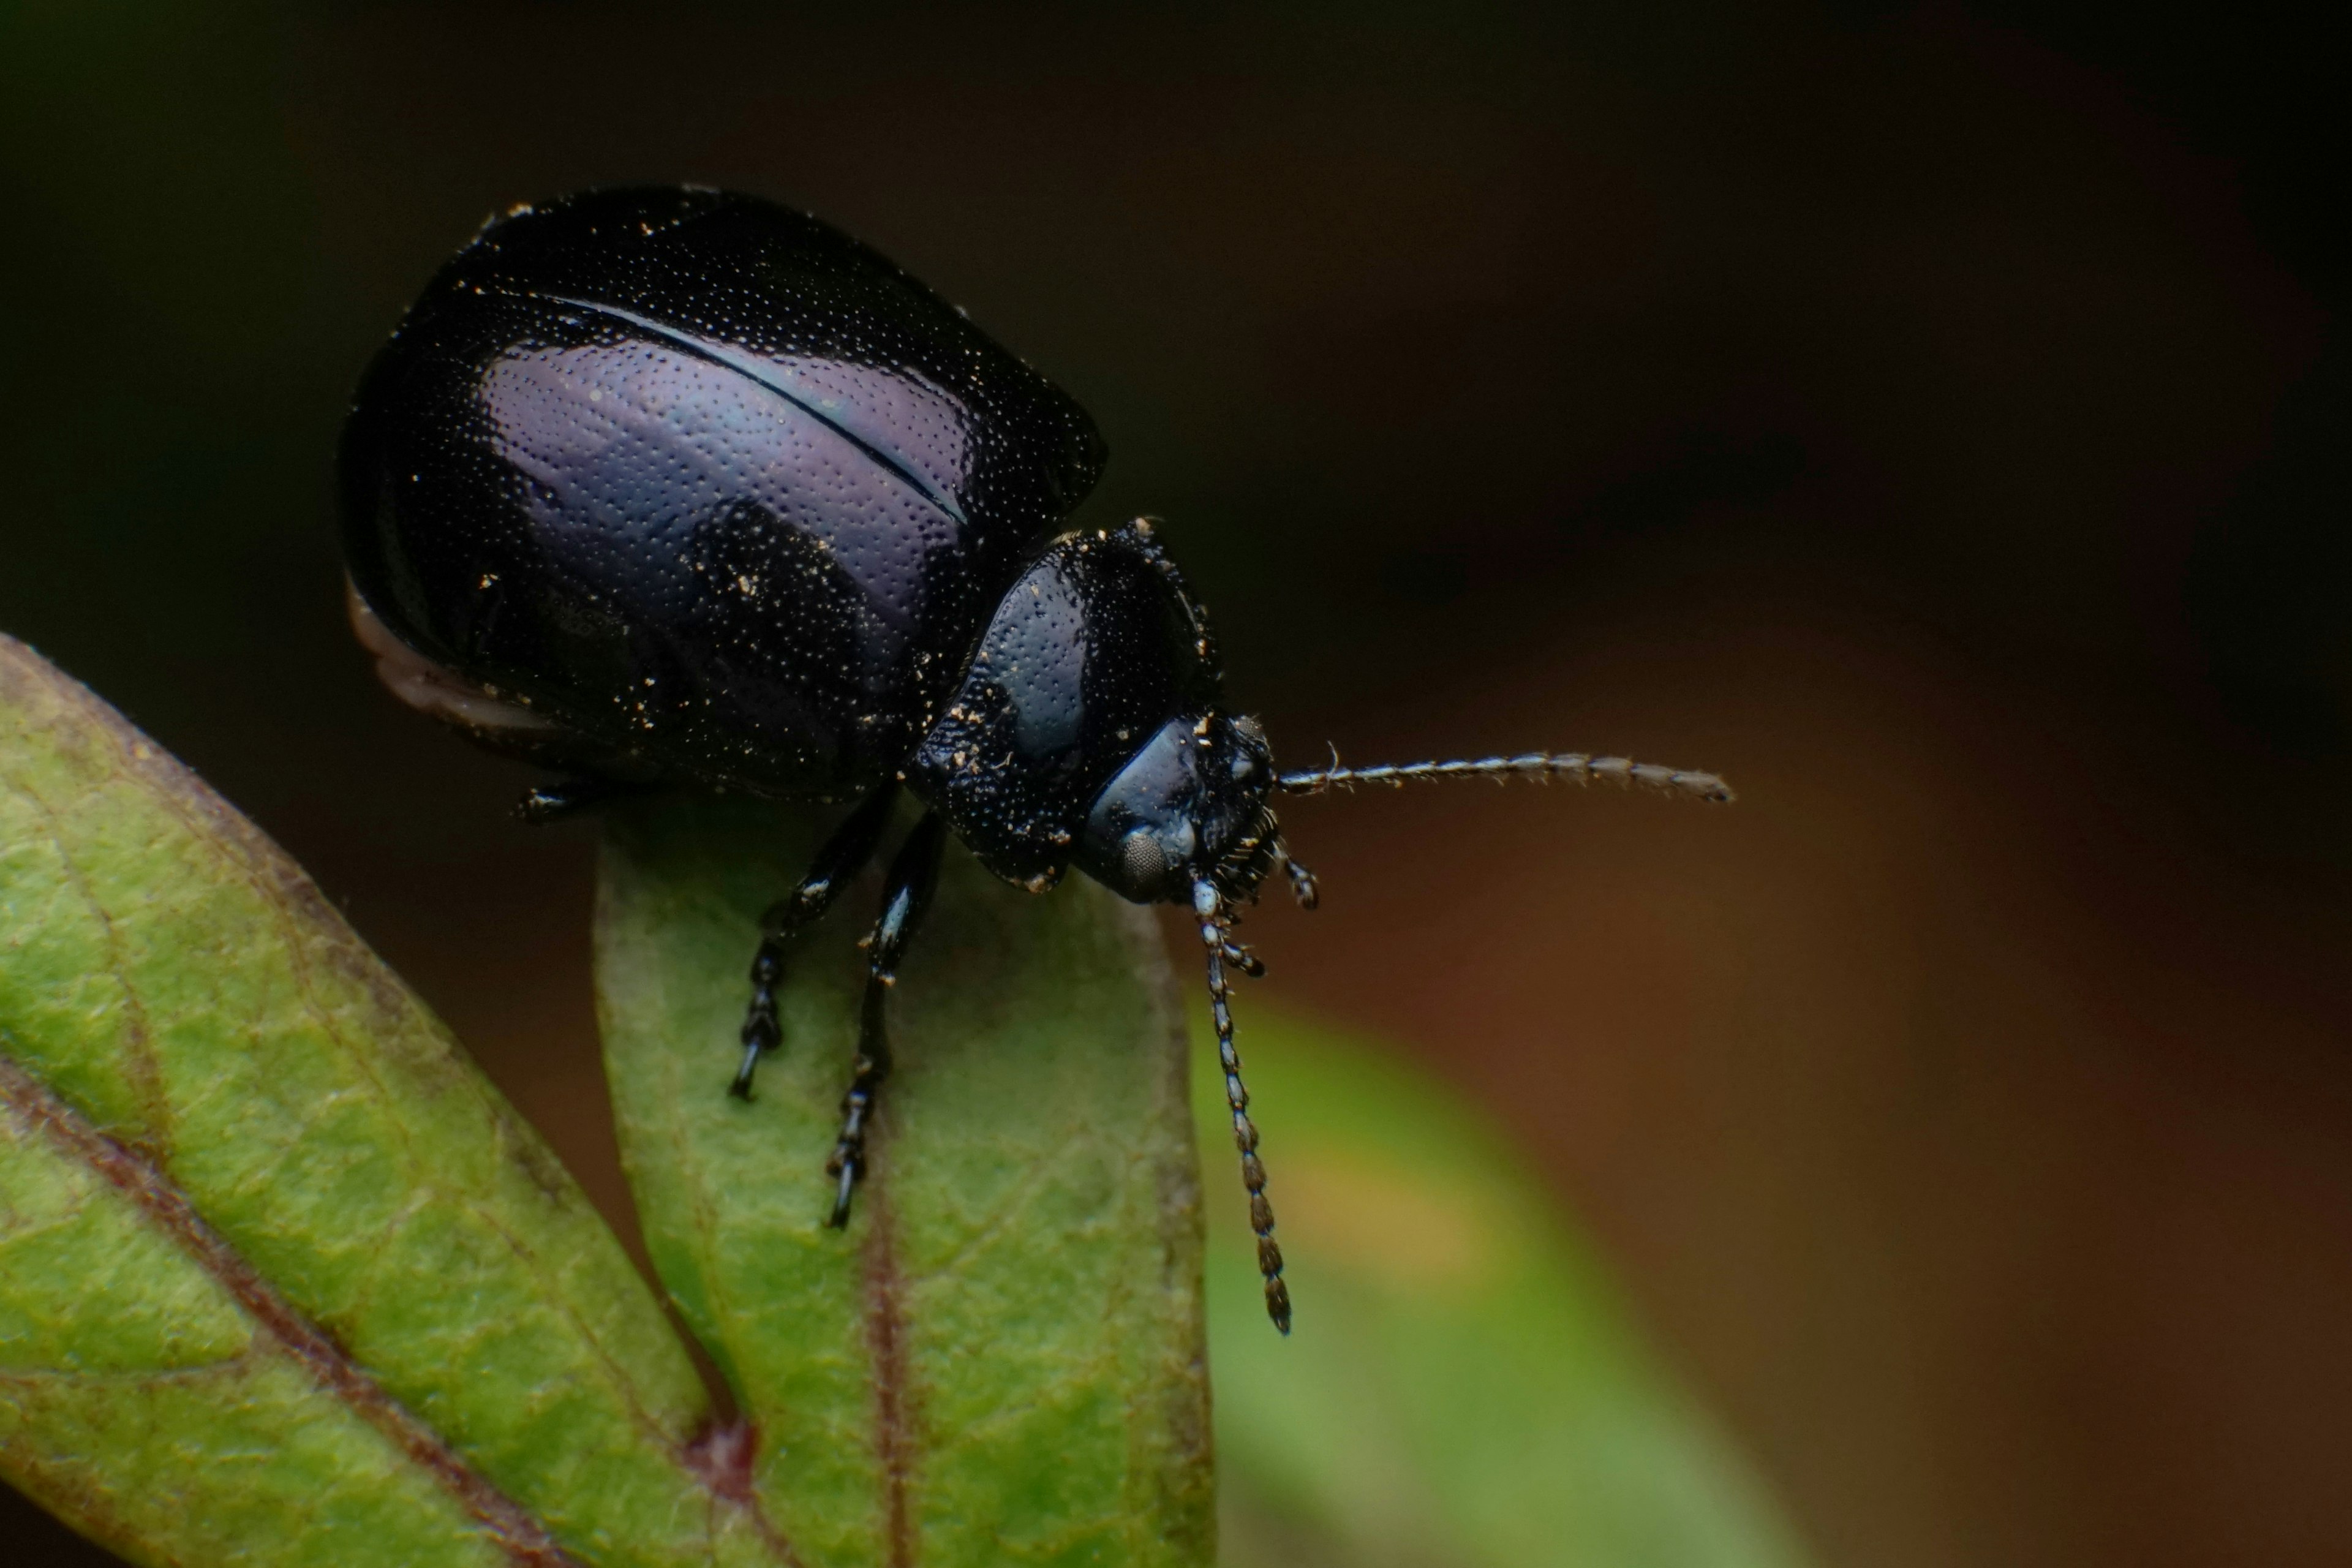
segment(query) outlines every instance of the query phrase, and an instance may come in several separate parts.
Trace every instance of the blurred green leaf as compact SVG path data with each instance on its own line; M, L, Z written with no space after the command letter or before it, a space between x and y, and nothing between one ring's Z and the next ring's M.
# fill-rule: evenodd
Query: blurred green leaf
M1158 932L1145 914L1079 879L1044 899L1004 886L952 847L936 905L891 997L896 1075L885 1086L873 1166L845 1235L824 1228L833 1184L824 1173L853 1051L865 963L853 942L866 910L838 910L789 953L783 1048L764 1062L752 1103L725 1096L759 912L803 875L817 845L813 822L750 803L705 798L656 801L619 815L607 833L597 932L603 1026L623 1150L656 1268L761 1435L753 1491L809 1563L1205 1563L1213 1553L1212 1481L1200 1295L1200 1217L1181 1015L1170 999Z
M840 913L792 953L786 1040L749 1105L722 1094L757 911L805 866L817 825L753 803L673 798L621 812L607 835L598 914L599 994L623 1148L661 1278L727 1377L746 1420L715 1418L674 1332L569 1178L427 1015L263 837L95 699L18 645L0 638L0 1475L139 1562L290 1563L1205 1563L1213 1542L1195 1133L1222 1174L1233 1164L1214 1071L1200 1052L1188 1128L1185 1051L1154 924L1088 882L1040 900L997 884L959 851L892 1003L899 1055L856 1217L845 1236L821 1225L864 968ZM1229 1568L1592 1563L1680 1568L1793 1568L1801 1557L1734 1455L1648 1357L1601 1270L1479 1121L1445 1089L1360 1047L1252 1010L1246 1037L1301 1313L1289 1342L1265 1324L1238 1187L1221 1194L1208 1260Z
M1805 1558L1738 1457L1656 1364L1594 1256L1456 1091L1364 1043L1247 1007L1241 1038L1298 1315L1297 1333L1282 1342L1267 1330L1212 1039L1199 1029L1193 1098L1210 1184L1207 1271L1226 1568L1797 1568Z
M0 1473L84 1531L138 1561L181 1563L752 1563L779 1560L750 1510L713 1493L695 1444L710 1421L705 1395L679 1342L604 1225L544 1145L275 846L87 691L15 642L0 637Z

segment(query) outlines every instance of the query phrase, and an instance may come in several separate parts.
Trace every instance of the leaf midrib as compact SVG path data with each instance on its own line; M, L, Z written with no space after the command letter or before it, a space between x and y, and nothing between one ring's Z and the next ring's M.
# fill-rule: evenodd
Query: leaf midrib
M581 1568L536 1517L498 1488L350 1358L331 1336L269 1285L257 1269L206 1222L170 1178L147 1160L101 1130L4 1051L0 1051L0 1101L45 1135L58 1151L100 1177L144 1215L198 1268L230 1296L259 1330L327 1392L415 1463L477 1522L509 1560L525 1568Z

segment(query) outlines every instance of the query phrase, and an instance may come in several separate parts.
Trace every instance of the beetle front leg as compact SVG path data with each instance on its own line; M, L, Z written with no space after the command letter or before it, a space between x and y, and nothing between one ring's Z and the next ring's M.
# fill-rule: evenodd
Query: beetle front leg
M896 978L896 970L931 900L946 838L947 821L937 812L929 812L917 825L892 861L882 911L866 942L869 973L862 1006L859 1039L851 1084L842 1102L843 1126L825 1171L838 1180L835 1203L827 1223L837 1229L847 1224L854 1191L866 1168L866 1145L878 1089L893 1066L887 1030L887 995Z
M782 1042L775 992L783 976L783 947L793 936L823 916L843 889L870 862L896 801L898 786L895 780L873 790L838 827L821 848L811 868L793 890L765 911L761 921L762 937L751 971L752 994L740 1035L743 1057L729 1092L749 1100L758 1058Z

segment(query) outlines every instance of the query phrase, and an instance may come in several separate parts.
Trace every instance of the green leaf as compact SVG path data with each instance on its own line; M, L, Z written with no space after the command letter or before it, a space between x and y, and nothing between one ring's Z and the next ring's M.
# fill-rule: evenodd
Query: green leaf
M821 1223L863 972L845 910L798 944L782 999L787 1037L749 1105L724 1095L758 911L799 875L816 843L814 819L725 799L642 803L608 832L597 916L600 999L622 1142L659 1274L732 1387L743 1421L715 1418L670 1325L568 1177L426 1013L262 836L79 687L0 637L0 1475L135 1561L194 1564L1206 1563L1213 1548L1196 1133L1221 1175L1206 1317L1215 1324L1229 1566L1564 1564L1786 1568L1801 1557L1738 1461L1650 1358L1596 1264L1484 1127L1439 1085L1252 1007L1244 1026L1301 1316L1287 1342L1265 1324L1215 1071L1202 1056L1195 1097L1154 923L1089 883L1034 899L952 854L936 910L891 999L900 1069L885 1089L871 1175L845 1235Z
M1038 898L1004 886L951 847L937 903L890 998L896 1072L885 1086L872 1167L845 1234L824 1227L833 1184L824 1173L853 1051L865 963L854 942L865 910L839 910L789 952L783 1047L763 1063L753 1102L725 1096L760 911L798 880L816 848L814 823L743 802L684 798L635 806L607 831L597 926L601 1015L622 1146L656 1269L761 1434L751 1489L808 1564L1206 1563L1214 1551L1200 1272L1200 1217L1181 1023L1152 921L1087 881Z
M1241 1038L1297 1307L1297 1331L1286 1342L1267 1335L1238 1179L1222 1194L1214 1179L1234 1164L1213 1044L1202 1026L1194 1076L1199 1132L1210 1175L1208 1283L1228 1568L1797 1568L1804 1555L1742 1459L1658 1365L1595 1256L1507 1150L1509 1143L1445 1085L1369 1045L1249 1007Z
M607 1565L784 1562L753 1509L713 1490L703 1437L711 1415L682 1346L608 1232L544 1145L276 847L97 700L18 644L0 637L0 1474L86 1532L143 1563L388 1565L590 1562Z

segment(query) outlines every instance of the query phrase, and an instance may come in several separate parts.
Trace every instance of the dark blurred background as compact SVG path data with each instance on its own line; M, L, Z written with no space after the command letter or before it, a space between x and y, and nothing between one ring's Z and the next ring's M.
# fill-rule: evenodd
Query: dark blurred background
M0 623L97 687L276 834L439 1008L618 1215L584 967L593 828L528 833L505 816L520 777L394 707L342 628L329 464L349 385L428 271L495 207L597 182L695 179L805 205L881 247L1081 398L1115 454L1087 521L1152 511L1216 614L1238 688L1293 760L1556 745L1723 770L1744 793L1736 810L1485 788L1301 804L1290 819L1326 908L1254 922L1276 971L1258 994L1398 1040L1491 1104L1614 1255L1651 1326L1747 1445L1832 1565L2332 1563L2352 1560L2352 573L2339 44L2275 8L1985 5L1505 5L1018 9L101 5L0 3ZM0 1542L97 1563L7 1495Z

